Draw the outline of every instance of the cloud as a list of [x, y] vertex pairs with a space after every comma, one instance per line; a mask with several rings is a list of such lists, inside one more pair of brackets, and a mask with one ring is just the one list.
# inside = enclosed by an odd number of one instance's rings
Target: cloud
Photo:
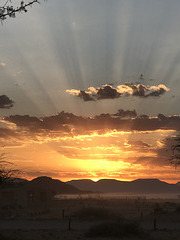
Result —
[[72, 89], [70, 90], [66, 90], [66, 92], [72, 95], [77, 96], [84, 100], [85, 101], [93, 101], [96, 99], [94, 99], [92, 95], [91, 97], [92, 92], [91, 91], [87, 91], [79, 90]]
[[18, 136], [16, 132], [13, 130], [4, 128], [0, 128], [0, 138], [16, 137]]
[[82, 98], [84, 101], [94, 101], [94, 98], [88, 93], [86, 91], [80, 90], [79, 95], [78, 93], [78, 97]]
[[176, 116], [169, 116], [167, 117], [162, 114], [158, 114], [158, 119], [159, 119], [162, 126], [162, 127], [167, 128], [167, 126], [170, 130], [170, 128], [173, 129], [177, 129], [175, 130], [180, 131], [180, 116], [174, 115]]
[[7, 148], [13, 148], [22, 147], [24, 143], [21, 135], [21, 132], [17, 132], [15, 129], [11, 129], [0, 127], [0, 148], [1, 150]]
[[74, 89], [66, 90], [66, 92], [72, 95], [77, 96], [84, 100], [85, 101], [95, 101], [105, 99], [114, 99], [126, 96], [133, 96], [145, 98], [150, 97], [158, 97], [170, 90], [165, 86], [166, 85], [161, 84], [157, 86], [146, 86], [142, 84], [125, 83], [124, 85], [119, 85], [116, 87], [111, 86], [113, 85], [108, 84], [104, 85], [101, 87], [95, 88], [93, 87], [89, 87], [87, 91], [83, 90], [78, 90]]
[[67, 90], [65, 91], [72, 95], [78, 96], [80, 94], [80, 90], [70, 89], [72, 90]]
[[8, 99], [10, 98], [5, 95], [1, 95], [0, 98], [0, 108], [3, 108], [8, 109], [12, 107], [13, 107], [14, 103], [11, 99]]
[[133, 118], [137, 116], [136, 110], [127, 110], [119, 109], [117, 113], [116, 114], [112, 114], [112, 116], [116, 116], [120, 118], [125, 118], [130, 117], [128, 118]]
[[97, 88], [97, 100], [102, 99], [110, 99], [119, 98], [121, 94], [121, 93], [118, 92], [118, 90], [110, 85], [106, 85], [100, 88]]
[[149, 148], [152, 147], [148, 144], [140, 140], [128, 140], [127, 143], [129, 145], [132, 147]]
[[15, 123], [18, 126], [26, 127], [27, 125], [30, 129], [33, 125], [37, 125], [39, 124], [40, 126], [40, 120], [36, 117], [32, 117], [28, 115], [10, 115], [9, 117], [5, 117], [5, 120], [11, 122]]
[[68, 123], [68, 116], [74, 117], [71, 116], [75, 116], [72, 114], [70, 114], [62, 112], [60, 114], [48, 117], [40, 118], [34, 117], [27, 115], [12, 115], [8, 117], [5, 117], [4, 120], [7, 121], [14, 123], [19, 127], [22, 127], [28, 129], [33, 132], [40, 132], [44, 130], [61, 130], [68, 133], [69, 129], [65, 124]]
[[[151, 96], [158, 97], [168, 91], [170, 90], [165, 86], [166, 85], [161, 84], [157, 86], [147, 86], [140, 84], [135, 85], [131, 83], [126, 83], [125, 85], [132, 89], [132, 93], [131, 91], [130, 95], [142, 97], [149, 97]], [[129, 91], [130, 93], [130, 90]]]
[[158, 117], [149, 117], [145, 115], [137, 116], [136, 110], [125, 110], [121, 109], [115, 114], [104, 113], [93, 117], [87, 117], [77, 116], [71, 113], [67, 113], [63, 111], [55, 115], [45, 117], [41, 118], [34, 117], [27, 115], [14, 115], [4, 118], [5, 121], [13, 123], [18, 127], [27, 129], [32, 132], [46, 132], [50, 131], [59, 132], [63, 132], [75, 135], [88, 134], [91, 132], [95, 131], [100, 134], [102, 134], [109, 130], [126, 131], [143, 131], [166, 130], [180, 130], [180, 116], [176, 116], [162, 117], [162, 114], [159, 114]]
[[[77, 166], [81, 165], [84, 171], [89, 171], [89, 165], [93, 172], [98, 164], [103, 171], [107, 163], [109, 171], [113, 174], [127, 172], [139, 174], [136, 172], [143, 173], [148, 167], [149, 177], [152, 166], [154, 174], [156, 167], [166, 166], [166, 170], [174, 167], [168, 162], [166, 148], [172, 144], [166, 140], [161, 140], [172, 134], [177, 134], [173, 131], [163, 131], [169, 128], [168, 124], [174, 120], [180, 122], [180, 117], [176, 118], [172, 116], [166, 117], [160, 113], [161, 119], [158, 117], [140, 118], [132, 116], [132, 118], [121, 118], [108, 113], [99, 115], [94, 117], [87, 117], [77, 116], [71, 113], [62, 112], [58, 114], [42, 118], [33, 117], [26, 115], [24, 116], [16, 115], [8, 117], [4, 120], [14, 124], [5, 124], [7, 128], [14, 125], [10, 132], [3, 130], [1, 132], [0, 140], [7, 148], [19, 148], [11, 151], [19, 151], [19, 153], [27, 150], [33, 154], [26, 155], [27, 159], [34, 161], [33, 155], [37, 150], [40, 159], [43, 153], [45, 157], [50, 156], [49, 161], [57, 161], [51, 159], [57, 159], [58, 164], [59, 158], [62, 162], [69, 164], [71, 160], [78, 161]], [[131, 110], [123, 110], [122, 113], [126, 113], [131, 112]], [[31, 149], [33, 144], [37, 144], [35, 149]], [[18, 136], [12, 135], [18, 132]], [[54, 149], [53, 153], [48, 151]], [[22, 143], [26, 145], [24, 149]], [[13, 141], [16, 145], [12, 145]], [[172, 120], [166, 121], [170, 118]], [[155, 130], [162, 130], [160, 131], [153, 131]], [[38, 171], [42, 169], [35, 169]], [[22, 145], [22, 151], [20, 148]], [[30, 175], [30, 172], [26, 175]], [[150, 128], [151, 130], [147, 132]]]
[[[170, 167], [171, 170], [172, 166], [173, 168], [176, 161], [173, 161], [172, 158], [173, 155], [177, 153], [174, 152], [173, 154], [172, 147], [173, 146], [177, 144], [177, 140], [179, 136], [176, 131], [175, 133], [167, 134], [167, 137], [164, 138], [160, 140], [159, 141], [159, 137], [156, 139], [157, 145], [156, 147], [149, 146], [149, 150], [150, 149], [152, 154], [154, 154], [154, 158], [153, 156], [146, 156], [146, 155], [139, 157], [136, 159], [135, 159], [134, 163], [139, 163], [143, 165], [155, 166], [164, 167]], [[145, 145], [144, 147], [146, 148]]]
[[[49, 116], [41, 118], [34, 117], [27, 115], [22, 116], [20, 115], [14, 115], [4, 118], [3, 121], [0, 137], [4, 139], [9, 139], [13, 137], [17, 141], [22, 143], [23, 142], [30, 141], [40, 143], [52, 141], [58, 141], [58, 139], [78, 137], [79, 141], [83, 140], [83, 136], [105, 136], [109, 133], [117, 133], [124, 132], [128, 133], [135, 132], [146, 132], [161, 131], [161, 135], [162, 134], [167, 131], [174, 131], [172, 132], [180, 131], [180, 116], [172, 116], [166, 117], [160, 113], [157, 117], [142, 117], [134, 116], [137, 115], [136, 110], [124, 110], [120, 109], [116, 114], [111, 114], [107, 113], [102, 114], [92, 117], [87, 117], [77, 116], [73, 114], [62, 111], [56, 115]], [[130, 146], [136, 148], [143, 147], [143, 149], [150, 147], [146, 143], [131, 141], [126, 144]]]

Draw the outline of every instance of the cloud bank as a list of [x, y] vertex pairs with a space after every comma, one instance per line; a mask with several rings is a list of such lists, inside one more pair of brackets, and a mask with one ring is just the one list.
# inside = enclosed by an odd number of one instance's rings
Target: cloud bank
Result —
[[[146, 115], [142, 115], [138, 116], [135, 110], [127, 110], [119, 109], [117, 113], [113, 114], [105, 113], [92, 117], [84, 117], [75, 115], [71, 113], [67, 113], [63, 111], [56, 115], [49, 116], [41, 118], [33, 117], [26, 115], [13, 115], [5, 118], [2, 120], [8, 124], [6, 128], [11, 130], [10, 134], [12, 137], [12, 132], [14, 131], [20, 135], [25, 135], [32, 136], [35, 138], [53, 135], [53, 137], [62, 137], [67, 136], [71, 137], [75, 136], [88, 134], [92, 134], [96, 131], [96, 134], [103, 134], [109, 131], [118, 131], [131, 132], [135, 131], [139, 132], [146, 131], [169, 130], [180, 131], [180, 116], [169, 116], [167, 117], [160, 113], [157, 117], [150, 117]], [[6, 137], [8, 137], [8, 132], [6, 132]], [[13, 129], [11, 125], [11, 124], [13, 124]]]
[[[62, 111], [56, 115], [49, 116], [40, 118], [27, 115], [14, 115], [1, 119], [0, 124], [5, 127], [1, 127], [0, 142], [4, 148], [10, 148], [18, 157], [17, 161], [20, 161], [18, 156], [21, 156], [24, 166], [31, 166], [33, 170], [32, 163], [38, 159], [43, 164], [45, 158], [50, 164], [54, 162], [50, 169], [57, 168], [61, 170], [65, 173], [69, 168], [68, 166], [72, 165], [72, 160], [77, 162], [77, 166], [83, 167], [71, 171], [91, 172], [98, 175], [97, 171], [105, 171], [102, 175], [107, 174], [106, 164], [108, 164], [109, 173], [114, 175], [108, 177], [117, 177], [116, 173], [126, 174], [133, 173], [132, 179], [136, 178], [136, 175], [148, 177], [152, 172], [153, 165], [153, 174], [165, 174], [163, 169], [159, 170], [159, 166], [166, 166], [166, 172], [171, 170], [171, 165], [168, 160], [167, 150], [171, 145], [171, 136], [175, 136], [180, 129], [180, 116], [165, 116], [161, 113], [156, 117], [150, 117], [146, 115], [138, 116], [136, 110], [126, 110], [120, 109], [114, 114], [105, 113], [92, 117], [85, 117]], [[45, 171], [48, 168], [45, 166], [35, 170], [39, 170]], [[60, 168], [56, 167], [60, 158], [61, 162]], [[67, 176], [70, 177], [71, 170], [68, 170]], [[96, 172], [92, 172], [99, 166]]]
[[158, 97], [170, 90], [166, 87], [166, 86], [162, 84], [155, 86], [146, 86], [142, 84], [125, 83], [124, 85], [119, 85], [116, 87], [107, 84], [97, 88], [91, 87], [89, 87], [87, 91], [72, 89], [66, 90], [66, 92], [70, 94], [78, 97], [85, 101], [95, 101], [105, 99], [114, 99], [126, 96], [133, 96], [145, 98], [150, 97]]

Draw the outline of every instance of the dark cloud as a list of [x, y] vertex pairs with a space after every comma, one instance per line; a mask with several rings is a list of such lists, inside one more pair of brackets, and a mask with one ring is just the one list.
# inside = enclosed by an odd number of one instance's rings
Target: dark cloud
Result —
[[170, 129], [174, 129], [178, 131], [180, 131], [180, 116], [171, 116], [167, 117], [162, 114], [158, 114], [158, 119], [159, 119], [161, 124], [163, 128], [167, 128], [168, 127]]
[[149, 119], [149, 116], [144, 114], [140, 115], [137, 117], [140, 119]]
[[33, 130], [42, 128], [41, 127], [41, 123], [40, 119], [39, 119], [36, 117], [32, 117], [28, 115], [12, 115], [8, 117], [3, 118], [5, 119], [4, 120], [14, 123], [19, 127], [27, 128]]
[[74, 95], [79, 97], [85, 101], [92, 101], [104, 99], [113, 99], [125, 96], [133, 96], [145, 98], [150, 97], [158, 97], [160, 96], [169, 90], [165, 85], [161, 84], [157, 86], [146, 86], [142, 84], [125, 83], [124, 85], [118, 85], [117, 87], [113, 87], [113, 86], [109, 84], [103, 85], [104, 86], [98, 88], [90, 87], [86, 90], [88, 91], [71, 89], [72, 90], [66, 90], [69, 94]]
[[62, 111], [56, 115], [46, 117], [42, 118], [41, 119], [43, 127], [43, 128], [50, 129], [57, 129], [62, 128], [62, 127], [68, 131], [69, 130], [68, 125], [79, 125], [77, 124], [83, 125], [86, 118], [79, 116], [74, 115], [74, 114]]
[[167, 91], [168, 91], [167, 87], [166, 86], [161, 84], [162, 85], [154, 86], [147, 86], [140, 84], [135, 85], [131, 83], [126, 83], [125, 85], [131, 88], [132, 88], [132, 94], [133, 96], [146, 97], [155, 96], [153, 97], [158, 97], [163, 94]]
[[153, 91], [146, 96], [153, 96], [157, 97], [165, 93], [166, 91], [167, 90], [162, 87], [159, 87], [161, 88], [154, 90], [156, 91]]
[[97, 88], [97, 100], [100, 99], [110, 99], [119, 98], [121, 94], [117, 91], [118, 90], [114, 88], [110, 85], [106, 85], [100, 88]]
[[162, 114], [158, 114], [158, 118], [163, 121], [167, 119], [167, 117], [166, 116]]
[[110, 130], [125, 131], [143, 131], [166, 130], [171, 130], [180, 131], [180, 116], [172, 116], [166, 117], [160, 113], [157, 117], [149, 117], [146, 115], [136, 116], [137, 114], [135, 110], [124, 110], [120, 109], [116, 114], [103, 113], [94, 117], [87, 117], [77, 116], [71, 113], [67, 113], [63, 111], [56, 115], [46, 117], [42, 118], [32, 117], [28, 115], [20, 116], [22, 115], [18, 115], [10, 116], [3, 119], [6, 121], [11, 122], [15, 124], [19, 132], [29, 131], [30, 134], [42, 134], [40, 133], [47, 134], [52, 133], [63, 136], [63, 133], [70, 136], [77, 135], [89, 134], [95, 131], [99, 134], [103, 134]]
[[121, 118], [128, 118], [126, 117], [130, 118], [133, 118], [137, 116], [136, 110], [127, 110], [119, 109], [117, 113], [112, 115], [113, 116], [115, 116]]
[[8, 99], [10, 98], [5, 95], [1, 95], [0, 98], [0, 108], [8, 109], [12, 107], [13, 107], [14, 103], [11, 99]]
[[80, 92], [78, 96], [79, 97], [81, 98], [85, 101], [94, 101], [94, 98], [88, 93], [82, 90], [80, 90]]
[[133, 91], [132, 92], [133, 97], [134, 96], [145, 97], [145, 95], [147, 91], [147, 87], [141, 84], [136, 85], [132, 84], [130, 84], [126, 83], [125, 85], [130, 87], [130, 89], [131, 87]]
[[15, 123], [18, 127], [21, 127], [26, 128], [32, 131], [36, 132], [44, 130], [60, 130], [66, 132], [70, 131], [69, 130], [68, 126], [64, 125], [69, 122], [67, 121], [71, 118], [73, 121], [73, 116], [75, 116], [74, 114], [61, 112], [60, 114], [48, 117], [40, 118], [40, 119], [36, 117], [32, 117], [28, 115], [14, 115], [4, 118], [7, 121]]

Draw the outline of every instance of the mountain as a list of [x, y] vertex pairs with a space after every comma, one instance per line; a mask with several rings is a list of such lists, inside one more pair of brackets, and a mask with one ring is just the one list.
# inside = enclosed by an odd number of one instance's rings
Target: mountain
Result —
[[81, 179], [79, 180], [73, 180], [66, 182], [66, 183], [79, 189], [83, 191], [99, 191], [99, 187], [95, 184], [97, 183], [89, 179]]
[[28, 180], [21, 178], [8, 178], [4, 181], [7, 183], [12, 184], [23, 184], [28, 182]]
[[170, 184], [160, 180], [156, 179], [139, 179], [132, 181], [121, 181], [113, 179], [102, 179], [96, 182], [88, 179], [74, 180], [69, 181], [65, 183], [65, 182], [45, 176], [41, 176], [29, 181], [22, 179], [15, 179], [11, 181], [17, 185], [22, 185], [31, 192], [35, 190], [40, 191], [47, 191], [51, 190], [53, 192], [57, 194], [78, 194], [84, 192], [90, 192], [88, 191], [94, 192], [115, 193], [119, 192], [120, 193], [141, 193], [145, 194], [150, 193], [180, 193], [180, 182], [174, 184]]
[[180, 182], [178, 182], [177, 181], [176, 186], [179, 186], [180, 188]]
[[77, 194], [81, 192], [80, 190], [73, 186], [63, 182], [59, 180], [53, 179], [51, 177], [41, 176], [42, 177], [38, 177], [32, 180], [27, 182], [24, 186], [29, 190], [47, 191], [51, 190], [53, 192], [57, 194]]
[[103, 179], [96, 182], [86, 179], [82, 179], [84, 180], [74, 180], [67, 182], [69, 184], [83, 191], [104, 192], [106, 193], [109, 192], [134, 193], [180, 193], [180, 186], [179, 186], [175, 184], [171, 184], [161, 181], [157, 179], [138, 179], [133, 181], [127, 182], [129, 181], [120, 181], [112, 179]]

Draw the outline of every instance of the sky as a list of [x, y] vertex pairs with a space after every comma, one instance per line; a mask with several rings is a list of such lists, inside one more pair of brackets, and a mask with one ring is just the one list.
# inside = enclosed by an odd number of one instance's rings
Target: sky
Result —
[[[173, 183], [179, 181], [180, 171], [168, 160], [172, 157], [171, 147], [175, 142], [180, 130], [179, 96], [180, 84], [180, 45], [179, 16], [180, 4], [179, 0], [97, 0], [47, 0], [28, 8], [28, 13], [17, 14], [16, 18], [7, 18], [0, 27], [0, 145], [1, 153], [5, 153], [6, 159], [12, 162], [14, 168], [20, 169], [20, 176], [29, 179], [44, 175], [66, 181], [72, 179], [88, 179], [96, 180], [106, 178], [113, 178], [129, 181], [140, 178], [154, 178]], [[18, 6], [19, 0], [13, 0], [13, 4]]]

